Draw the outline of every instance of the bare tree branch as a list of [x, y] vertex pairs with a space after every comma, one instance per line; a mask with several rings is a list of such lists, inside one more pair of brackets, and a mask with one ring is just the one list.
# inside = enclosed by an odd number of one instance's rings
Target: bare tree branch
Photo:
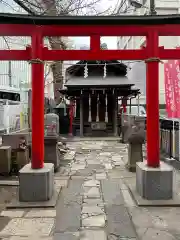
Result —
[[18, 0], [15, 0], [13, 1], [17, 4], [22, 8], [28, 13], [32, 15], [35, 15], [35, 12], [30, 9], [32, 8], [27, 7], [22, 1]]
[[[113, 6], [105, 8], [107, 9], [102, 9], [103, 3], [102, 5], [102, 0], [12, 0], [17, 4], [29, 14], [34, 15], [47, 15], [51, 16], [66, 15], [113, 15], [117, 14], [117, 10], [119, 11], [124, 5], [127, 0], [117, 0], [117, 3]], [[59, 100], [60, 98], [58, 89], [63, 87], [63, 61], [59, 61], [51, 65], [53, 74], [54, 90], [54, 94], [56, 103], [59, 104]], [[69, 43], [68, 38], [60, 37], [48, 37], [48, 39], [51, 49], [67, 49]], [[1, 1], [7, 1], [5, 0], [0, 0]]]

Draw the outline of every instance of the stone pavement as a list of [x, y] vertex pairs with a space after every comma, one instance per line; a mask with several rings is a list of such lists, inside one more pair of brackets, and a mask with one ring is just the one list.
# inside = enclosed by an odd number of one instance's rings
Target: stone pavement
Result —
[[[147, 240], [174, 240], [180, 240], [180, 208], [158, 208], [154, 207], [148, 208], [137, 207], [131, 196], [128, 189], [128, 185], [135, 183], [135, 173], [131, 173], [126, 170], [125, 165], [127, 158], [127, 149], [126, 145], [113, 141], [81, 141], [77, 142], [70, 142], [67, 146], [71, 149], [63, 162], [64, 166], [55, 176], [55, 181], [56, 187], [62, 187], [56, 209], [48, 209], [12, 210], [14, 211], [6, 210], [2, 211], [0, 216], [0, 239], [13, 240], [38, 240], [42, 239], [49, 240], [137, 240]], [[180, 173], [175, 170], [176, 182], [180, 185]]]

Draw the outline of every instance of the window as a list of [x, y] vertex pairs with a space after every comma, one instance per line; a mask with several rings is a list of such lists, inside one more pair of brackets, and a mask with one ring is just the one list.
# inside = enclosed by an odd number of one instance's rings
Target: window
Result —
[[7, 100], [16, 101], [20, 101], [20, 94], [19, 93], [15, 93], [9, 92], [0, 91], [0, 99]]
[[[127, 106], [127, 113], [130, 114], [134, 115], [138, 115], [138, 106], [131, 106], [131, 109], [130, 106]], [[139, 106], [139, 115], [141, 116], [146, 115], [146, 112], [143, 106]]]

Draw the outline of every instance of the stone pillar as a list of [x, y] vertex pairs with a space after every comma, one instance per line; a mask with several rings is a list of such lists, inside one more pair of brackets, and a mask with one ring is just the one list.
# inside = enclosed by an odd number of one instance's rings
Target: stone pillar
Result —
[[58, 136], [53, 136], [53, 135], [51, 136], [46, 136], [44, 137], [45, 153], [44, 162], [47, 163], [52, 163], [54, 166], [54, 170], [57, 171], [60, 165], [60, 160], [61, 160], [60, 158], [58, 146]]
[[114, 96], [114, 107], [113, 105], [114, 112], [113, 110], [114, 114], [113, 116], [114, 124], [114, 136], [117, 136], [118, 135], [117, 128], [117, 109], [118, 107], [116, 93]]
[[128, 161], [126, 165], [129, 171], [134, 172], [136, 171], [136, 163], [138, 162], [142, 162], [143, 160], [143, 153], [142, 146], [145, 141], [145, 133], [144, 126], [141, 124], [136, 125], [138, 126], [132, 126], [132, 133], [129, 135], [128, 140], [129, 145], [128, 146]]
[[20, 169], [25, 166], [25, 165], [29, 163], [29, 150], [28, 148], [24, 150], [21, 150], [17, 151], [17, 155], [16, 159], [19, 170]]
[[80, 136], [83, 137], [83, 124], [84, 126], [83, 121], [83, 99], [81, 95], [80, 100]]
[[5, 175], [10, 173], [11, 167], [11, 146], [1, 146], [0, 149], [0, 159], [1, 157], [0, 166], [0, 172], [1, 174], [5, 174]]

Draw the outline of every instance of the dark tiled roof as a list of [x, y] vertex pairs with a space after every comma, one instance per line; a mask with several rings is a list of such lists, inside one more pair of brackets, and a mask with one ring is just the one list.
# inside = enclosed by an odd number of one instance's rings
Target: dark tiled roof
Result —
[[[107, 61], [89, 61], [84, 60], [80, 61], [75, 64], [74, 64], [66, 69], [66, 73], [73, 76], [83, 76], [84, 74], [84, 67], [87, 62], [88, 70], [88, 72], [90, 76], [92, 76], [91, 73], [93, 70], [93, 76], [95, 71], [96, 72], [98, 73], [95, 75], [99, 76], [99, 71], [103, 72], [101, 73], [103, 76], [104, 69], [104, 65], [106, 64], [107, 77], [109, 73], [113, 74], [115, 76], [125, 76], [127, 73], [127, 66], [123, 63], [117, 60]], [[81, 75], [76, 75], [79, 74]]]
[[0, 13], [0, 23], [21, 24], [26, 24], [47, 25], [54, 25], [52, 24], [61, 25], [115, 25], [148, 25], [169, 24], [180, 24], [180, 16], [179, 14], [175, 15], [165, 15], [147, 16], [149, 15], [143, 16], [132, 15], [124, 16], [34, 16], [23, 14], [22, 14]]

